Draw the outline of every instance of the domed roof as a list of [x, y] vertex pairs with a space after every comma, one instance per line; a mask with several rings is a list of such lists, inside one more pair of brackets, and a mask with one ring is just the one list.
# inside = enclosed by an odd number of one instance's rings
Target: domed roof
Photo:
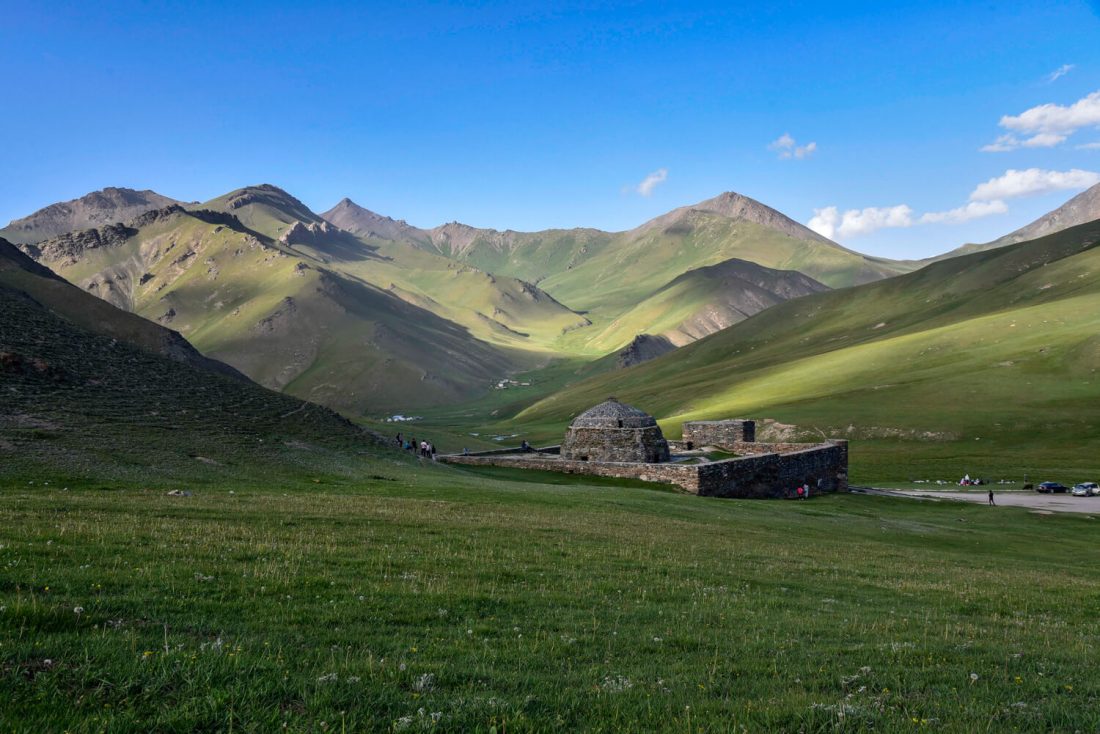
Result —
[[583, 412], [572, 421], [569, 427], [578, 428], [644, 428], [657, 425], [655, 419], [647, 413], [632, 406], [624, 404], [613, 397]]

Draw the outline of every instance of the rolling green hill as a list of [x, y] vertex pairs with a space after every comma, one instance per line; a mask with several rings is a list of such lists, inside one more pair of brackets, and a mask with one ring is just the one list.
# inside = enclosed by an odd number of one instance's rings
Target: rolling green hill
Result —
[[284, 192], [271, 186], [241, 190], [186, 211], [179, 206], [147, 213], [128, 224], [72, 233], [27, 247], [28, 251], [76, 284], [114, 304], [177, 329], [205, 353], [229, 363], [263, 384], [355, 414], [410, 410], [477, 394], [517, 369], [528, 369], [546, 361], [545, 343], [585, 320], [529, 284], [510, 278], [499, 278], [399, 243], [381, 243], [386, 251], [329, 225]]
[[639, 334], [646, 333], [662, 337], [675, 346], [681, 346], [718, 331], [784, 301], [828, 290], [826, 286], [798, 272], [776, 270], [738, 259], [732, 259], [717, 264], [692, 270], [677, 277], [621, 315], [598, 334], [588, 337], [588, 345], [599, 350], [614, 349]]
[[411, 411], [473, 399], [506, 378], [562, 360], [594, 360], [620, 351], [647, 333], [660, 345], [685, 344], [787, 299], [822, 289], [806, 272], [839, 285], [884, 277], [901, 267], [848, 251], [751, 199], [731, 193], [671, 212], [629, 232], [614, 234], [585, 229], [523, 233], [480, 230], [453, 222], [427, 231], [371, 212], [345, 200], [321, 217], [287, 192], [267, 184], [242, 188], [201, 204], [152, 209], [127, 222], [68, 232], [22, 247], [71, 282], [115, 305], [178, 330], [202, 352], [230, 364], [261, 384], [359, 416]]
[[925, 471], [956, 473], [1014, 469], [1035, 472], [1098, 468], [1092, 465], [1100, 443], [1100, 221], [1033, 241], [936, 263], [912, 273], [876, 283], [811, 296], [777, 305], [737, 325], [635, 368], [590, 378], [514, 411], [516, 424], [549, 437], [559, 434], [571, 416], [613, 393], [656, 414], [674, 434], [685, 419], [743, 416], [774, 419], [766, 435], [831, 436], [861, 439], [853, 455], [857, 478], [920, 478]]
[[[778, 212], [747, 197], [729, 191], [717, 197], [667, 213], [628, 232], [610, 233], [592, 229], [550, 230], [528, 233], [479, 229], [455, 222], [426, 231], [373, 213], [346, 199], [323, 215], [326, 220], [376, 241], [402, 240], [421, 250], [430, 250], [499, 275], [511, 275], [534, 283], [559, 301], [586, 314], [593, 327], [568, 330], [554, 348], [563, 353], [594, 357], [623, 348], [639, 334], [672, 331], [672, 339], [677, 345], [704, 336], [776, 302], [808, 292], [798, 273], [834, 287], [873, 281], [911, 269], [912, 265], [872, 258], [847, 250]], [[734, 268], [737, 260], [795, 273], [768, 275], [770, 296], [743, 279], [721, 278], [710, 267]]]
[[123, 482], [171, 488], [229, 481], [253, 487], [313, 478], [359, 476], [387, 455], [374, 439], [329, 410], [257, 386], [224, 365], [203, 357], [176, 333], [121, 310], [70, 285], [0, 239], [0, 469], [0, 478], [37, 479], [56, 483]]

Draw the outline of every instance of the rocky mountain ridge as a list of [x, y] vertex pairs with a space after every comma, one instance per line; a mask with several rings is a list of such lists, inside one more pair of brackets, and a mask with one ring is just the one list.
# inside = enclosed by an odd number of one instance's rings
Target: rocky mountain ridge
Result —
[[108, 187], [73, 200], [52, 204], [22, 218], [14, 220], [6, 227], [0, 230], [0, 235], [14, 244], [30, 244], [75, 231], [128, 221], [148, 211], [183, 203], [150, 190], [139, 191], [127, 188]]

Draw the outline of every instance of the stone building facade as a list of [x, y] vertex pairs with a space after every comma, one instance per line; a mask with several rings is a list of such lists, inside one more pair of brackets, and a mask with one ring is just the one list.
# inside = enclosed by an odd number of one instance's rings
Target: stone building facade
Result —
[[560, 449], [561, 458], [572, 461], [659, 463], [670, 461], [669, 445], [655, 419], [643, 411], [610, 398], [606, 401], [578, 415], [570, 425]]
[[[808, 487], [811, 494], [848, 491], [848, 441], [831, 439], [820, 443], [756, 443], [754, 420], [696, 421], [683, 424], [684, 441], [666, 441], [654, 419], [642, 411], [611, 399], [579, 415], [570, 426], [563, 445], [524, 451], [505, 449], [461, 455], [445, 455], [438, 458], [445, 463], [468, 465], [488, 465], [610, 477], [631, 478], [674, 485], [690, 493], [702, 496], [733, 498], [795, 498], [799, 487]], [[737, 454], [734, 458], [708, 462], [698, 449], [709, 445]], [[670, 456], [670, 450], [687, 453], [677, 457]]]
[[755, 441], [755, 421], [740, 419], [713, 421], [688, 421], [683, 423], [682, 430], [682, 442], [688, 450], [709, 446], [724, 447], [739, 443]]

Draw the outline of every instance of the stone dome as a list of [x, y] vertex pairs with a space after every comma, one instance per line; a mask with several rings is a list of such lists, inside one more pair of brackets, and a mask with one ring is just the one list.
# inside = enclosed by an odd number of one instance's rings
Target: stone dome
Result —
[[654, 418], [640, 409], [620, 402], [613, 397], [585, 411], [576, 417], [569, 426], [572, 428], [645, 428], [658, 425]]

